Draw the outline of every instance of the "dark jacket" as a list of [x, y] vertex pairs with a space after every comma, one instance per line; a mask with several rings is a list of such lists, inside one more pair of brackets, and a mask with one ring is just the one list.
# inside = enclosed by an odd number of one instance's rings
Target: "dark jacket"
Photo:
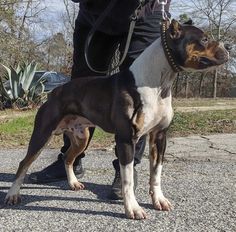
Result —
[[[139, 5], [140, 1], [138, 0], [116, 0], [115, 5], [111, 11], [107, 13], [107, 15], [97, 30], [101, 31], [105, 33], [113, 35], [120, 34], [127, 32], [129, 28], [130, 20], [131, 15], [133, 14], [135, 10]], [[115, 0], [71, 0], [74, 2], [80, 2], [80, 7], [79, 14], [77, 19], [80, 23], [91, 26], [95, 23], [97, 19], [106, 8], [110, 2]], [[156, 11], [160, 10], [160, 6], [156, 2], [155, 0], [149, 0], [144, 6], [141, 10], [140, 17], [145, 18], [145, 15]], [[166, 11], [170, 10], [169, 9], [169, 5], [171, 0], [169, 0], [166, 6]]]

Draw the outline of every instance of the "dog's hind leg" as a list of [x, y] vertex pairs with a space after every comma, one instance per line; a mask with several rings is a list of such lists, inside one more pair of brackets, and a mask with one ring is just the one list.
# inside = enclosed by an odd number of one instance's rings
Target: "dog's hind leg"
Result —
[[171, 205], [167, 198], [165, 198], [162, 192], [161, 187], [161, 176], [163, 160], [166, 147], [166, 131], [161, 131], [163, 132], [154, 132], [150, 133], [150, 143], [149, 145], [150, 153], [149, 157], [150, 161], [150, 191], [149, 191], [152, 198], [152, 201], [155, 209], [168, 211], [171, 209]]
[[67, 175], [68, 183], [71, 188], [71, 189], [76, 191], [79, 190], [84, 189], [84, 185], [78, 181], [78, 180], [74, 173], [73, 168], [73, 164], [77, 156], [78, 156], [86, 149], [89, 139], [89, 134], [90, 136], [89, 130], [88, 128], [84, 128], [82, 132], [83, 136], [83, 138], [81, 138], [77, 136], [72, 133], [69, 133], [67, 134], [70, 139], [71, 145], [70, 147], [65, 154], [66, 158], [65, 159], [65, 167]]
[[27, 153], [24, 159], [20, 163], [16, 175], [15, 180], [12, 185], [6, 196], [5, 201], [6, 204], [11, 205], [16, 204], [20, 202], [20, 198], [19, 191], [20, 193], [20, 188], [24, 180], [24, 178], [28, 169], [32, 163], [39, 155], [43, 148], [51, 137], [52, 132], [56, 127], [59, 121], [58, 119], [58, 115], [55, 110], [55, 109], [49, 106], [46, 102], [39, 110], [36, 116], [34, 128], [29, 144]]

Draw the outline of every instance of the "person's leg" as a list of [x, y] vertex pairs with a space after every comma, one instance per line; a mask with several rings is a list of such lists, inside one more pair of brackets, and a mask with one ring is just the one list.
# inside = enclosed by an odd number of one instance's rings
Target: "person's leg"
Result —
[[[159, 37], [160, 37], [160, 30], [161, 12], [158, 11], [146, 16], [143, 18], [139, 19], [136, 23], [132, 37], [129, 49], [126, 58], [120, 68], [121, 71], [129, 67], [133, 62], [144, 50], [147, 47]], [[110, 194], [107, 197], [114, 200], [122, 198], [121, 185], [121, 181], [119, 163], [118, 158], [113, 161], [113, 166], [115, 170], [115, 178], [114, 178]], [[135, 147], [134, 162], [134, 167], [141, 162], [142, 157], [144, 153], [146, 142], [146, 134], [140, 138]], [[134, 187], [136, 190], [137, 184], [137, 173], [134, 168]], [[120, 46], [124, 47], [125, 42]]]
[[[101, 32], [96, 32], [91, 42], [88, 56], [91, 64], [98, 70], [103, 70], [108, 69], [111, 57], [114, 51], [117, 46], [119, 40], [119, 36], [110, 36], [105, 34]], [[84, 54], [84, 50], [85, 44], [86, 39], [91, 27], [83, 24], [77, 21], [75, 25], [75, 29], [73, 37], [74, 45], [73, 61], [73, 65], [71, 75], [71, 79], [89, 76], [98, 76], [102, 74], [91, 71], [87, 65]], [[47, 183], [55, 181], [62, 180], [67, 178], [64, 163], [64, 155], [70, 146], [70, 140], [67, 135], [63, 135], [64, 145], [61, 149], [61, 153], [58, 155], [58, 159], [47, 167], [39, 172], [33, 173], [29, 176], [29, 181], [33, 183]], [[73, 163], [74, 172], [78, 178], [82, 177], [84, 173], [81, 160], [86, 154], [83, 153], [75, 159], [74, 165]], [[94, 133], [94, 128], [90, 128], [90, 137], [88, 145]]]

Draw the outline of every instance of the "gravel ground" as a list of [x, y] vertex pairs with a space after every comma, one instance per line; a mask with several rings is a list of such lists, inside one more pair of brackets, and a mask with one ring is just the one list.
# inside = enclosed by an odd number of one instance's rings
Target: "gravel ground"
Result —
[[[0, 157], [2, 161], [0, 168], [0, 231], [100, 231], [191, 231], [228, 231], [236, 231], [236, 134], [223, 134], [205, 137], [197, 136], [182, 138], [173, 138], [169, 139], [166, 158], [162, 178], [162, 185], [164, 194], [174, 204], [174, 209], [170, 212], [163, 212], [154, 210], [151, 204], [151, 200], [148, 194], [148, 166], [147, 152], [141, 164], [137, 167], [138, 173], [138, 188], [136, 192], [137, 200], [148, 214], [148, 219], [140, 221], [125, 219], [122, 201], [109, 201], [107, 197], [114, 174], [111, 162], [114, 158], [113, 149], [101, 150], [90, 150], [82, 162], [86, 170], [85, 176], [81, 180], [86, 186], [85, 190], [74, 192], [68, 189], [66, 181], [42, 185], [24, 184], [21, 192], [22, 196], [22, 204], [8, 208], [2, 203], [13, 179], [19, 162], [24, 156], [26, 150], [0, 150]], [[46, 149], [28, 172], [39, 170], [56, 158], [57, 150]]]

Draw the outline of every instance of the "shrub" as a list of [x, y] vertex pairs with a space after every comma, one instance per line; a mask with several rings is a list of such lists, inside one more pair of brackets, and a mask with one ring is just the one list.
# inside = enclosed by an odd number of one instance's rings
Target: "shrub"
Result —
[[10, 81], [8, 87], [3, 83], [3, 79], [0, 77], [0, 92], [2, 96], [8, 103], [19, 108], [26, 107], [39, 103], [44, 90], [44, 81], [43, 77], [37, 80], [34, 80], [34, 76], [37, 66], [36, 62], [32, 62], [28, 64], [27, 63], [19, 64], [15, 70], [13, 67], [8, 67], [2, 64], [2, 65], [6, 71], [4, 78]]

